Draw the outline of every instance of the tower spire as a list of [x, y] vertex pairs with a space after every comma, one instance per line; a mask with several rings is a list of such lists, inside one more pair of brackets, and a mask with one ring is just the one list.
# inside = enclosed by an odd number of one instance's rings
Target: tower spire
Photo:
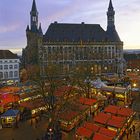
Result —
[[109, 27], [114, 28], [115, 28], [114, 20], [115, 18], [114, 19], [115, 13], [113, 6], [112, 1], [113, 0], [110, 0], [108, 9], [107, 14], [107, 28], [111, 28]]
[[33, 0], [32, 8], [30, 14], [30, 16], [31, 20], [30, 18], [31, 22], [31, 31], [36, 32], [37, 32], [38, 28], [38, 13], [35, 0]]
[[117, 32], [115, 28], [115, 11], [113, 7], [112, 0], [110, 0], [109, 3], [109, 5], [107, 13], [107, 33], [111, 40], [112, 41], [120, 41], [120, 39]]
[[39, 33], [42, 37], [43, 34], [41, 24], [40, 22], [39, 29]]
[[35, 0], [33, 0], [32, 9], [30, 10], [35, 12], [36, 11], [37, 12], [36, 4]]
[[113, 10], [114, 9], [112, 4], [112, 0], [110, 0], [108, 10]]

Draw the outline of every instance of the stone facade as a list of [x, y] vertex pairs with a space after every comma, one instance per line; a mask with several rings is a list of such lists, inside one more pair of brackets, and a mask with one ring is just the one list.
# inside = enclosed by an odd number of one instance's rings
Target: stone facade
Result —
[[[45, 75], [45, 68], [49, 66], [49, 64], [59, 65], [62, 69], [62, 72], [66, 71], [70, 71], [74, 68], [78, 68], [80, 65], [84, 64], [85, 67], [90, 66], [91, 72], [94, 72], [96, 74], [114, 74], [123, 75], [124, 71], [123, 47], [123, 43], [120, 39], [116, 30], [114, 21], [115, 17], [115, 12], [111, 0], [110, 1], [107, 13], [107, 30], [105, 31], [100, 25], [96, 24], [86, 24], [83, 22], [80, 24], [56, 23], [58, 22], [51, 23], [46, 33], [43, 36], [41, 26], [38, 29], [38, 13], [36, 7], [35, 0], [33, 2], [32, 10], [35, 9], [34, 13], [37, 18], [36, 24], [34, 25], [31, 19], [31, 29], [27, 28], [26, 33], [27, 31], [27, 53], [32, 51], [32, 55], [33, 56], [29, 55], [31, 64], [36, 57], [35, 63], [37, 61], [40, 65], [42, 75]], [[35, 48], [35, 52], [31, 50], [34, 50]], [[32, 20], [32, 13], [31, 18]]]

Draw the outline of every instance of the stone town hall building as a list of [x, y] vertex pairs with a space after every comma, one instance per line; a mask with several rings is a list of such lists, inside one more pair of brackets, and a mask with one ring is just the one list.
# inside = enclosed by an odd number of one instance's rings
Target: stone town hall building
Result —
[[39, 64], [41, 68], [43, 75], [43, 70], [51, 63], [60, 65], [64, 69], [69, 70], [74, 67], [78, 67], [78, 65], [85, 64], [85, 66], [90, 64], [91, 68], [96, 74], [109, 73], [117, 74], [122, 75], [124, 71], [123, 47], [123, 43], [120, 39], [118, 34], [115, 28], [115, 12], [111, 0], [110, 0], [108, 9], [107, 14], [107, 28], [106, 32], [99, 24], [85, 24], [83, 21], [81, 24], [61, 23], [55, 22], [50, 24], [45, 34], [42, 33], [41, 25], [42, 24], [38, 25], [38, 13], [36, 5], [35, 0], [33, 0], [32, 8], [30, 14], [30, 28], [28, 24], [26, 31], [27, 39], [27, 47], [23, 51], [23, 58], [26, 66], [29, 65]]

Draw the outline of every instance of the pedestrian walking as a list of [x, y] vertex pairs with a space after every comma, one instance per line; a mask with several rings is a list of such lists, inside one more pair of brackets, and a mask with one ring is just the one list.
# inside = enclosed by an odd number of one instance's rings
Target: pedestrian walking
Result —
[[135, 125], [132, 126], [133, 134], [135, 133]]
[[139, 140], [140, 140], [140, 132], [139, 130], [138, 135]]
[[126, 130], [126, 136], [128, 140], [129, 134], [127, 128]]
[[130, 127], [129, 132], [130, 136], [132, 133], [132, 129]]

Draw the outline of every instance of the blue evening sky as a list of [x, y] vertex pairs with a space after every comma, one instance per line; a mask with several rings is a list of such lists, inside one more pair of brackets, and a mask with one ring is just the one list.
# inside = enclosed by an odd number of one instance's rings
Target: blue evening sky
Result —
[[[109, 2], [109, 0], [36, 0], [37, 7], [39, 14], [39, 22], [42, 22], [43, 33], [45, 33], [50, 23], [56, 21], [62, 23], [79, 23], [83, 22], [92, 24], [99, 24], [106, 30], [107, 23], [107, 19], [106, 14]], [[0, 49], [9, 49], [15, 52], [20, 52], [22, 48], [25, 48], [26, 44], [26, 36], [25, 31], [28, 23], [30, 25], [30, 12], [32, 4], [32, 0], [0, 0]], [[140, 0], [112, 0], [115, 11], [115, 22], [116, 28], [121, 39], [124, 43], [124, 49], [140, 49]]]

